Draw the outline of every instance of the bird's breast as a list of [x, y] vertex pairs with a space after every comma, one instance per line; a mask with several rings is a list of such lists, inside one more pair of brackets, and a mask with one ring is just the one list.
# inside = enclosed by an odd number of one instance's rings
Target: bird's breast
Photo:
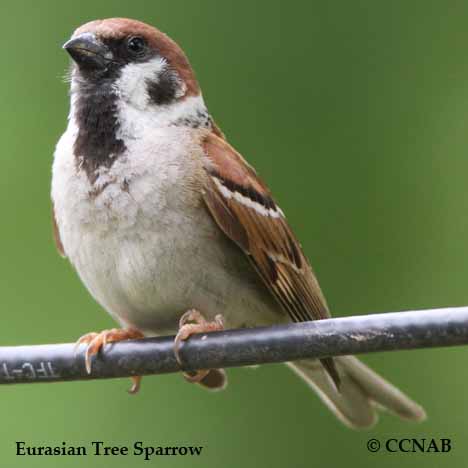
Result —
[[53, 171], [52, 194], [56, 218], [65, 253], [96, 300], [122, 324], [135, 326], [148, 333], [170, 333], [176, 330], [179, 317], [189, 308], [199, 308], [209, 319], [222, 312], [229, 327], [253, 324], [274, 323], [277, 310], [243, 253], [224, 234], [208, 214], [201, 197], [201, 187], [204, 171], [201, 167], [201, 147], [185, 135], [181, 134], [168, 139], [163, 135], [153, 135], [147, 140], [136, 141], [127, 145], [129, 149], [100, 174], [92, 185], [84, 171], [80, 170], [66, 135], [61, 139], [55, 155]]
[[[204, 209], [199, 195], [195, 193], [189, 179], [197, 173], [195, 149], [191, 140], [183, 135], [169, 139], [162, 135], [153, 135], [151, 143], [143, 141], [131, 143], [127, 152], [117, 158], [110, 168], [104, 168], [92, 184], [73, 153], [72, 136], [66, 133], [58, 144], [53, 167], [52, 195], [57, 222], [65, 253], [94, 297], [114, 315], [120, 319], [130, 321], [136, 312], [168, 307], [177, 307], [172, 278], [180, 274], [183, 264], [190, 269], [191, 259], [197, 258], [196, 245], [202, 245], [193, 236], [213, 236], [215, 232], [208, 222], [205, 227], [200, 221], [200, 210]], [[182, 300], [192, 286], [189, 281], [185, 284], [179, 281], [178, 286]]]

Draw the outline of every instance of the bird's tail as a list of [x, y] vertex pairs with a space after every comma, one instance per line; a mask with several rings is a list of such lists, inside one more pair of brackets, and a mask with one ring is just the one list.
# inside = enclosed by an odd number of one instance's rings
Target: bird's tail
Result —
[[321, 363], [316, 360], [305, 360], [288, 363], [290, 367], [306, 381], [318, 394], [324, 402], [343, 423], [353, 428], [368, 428], [374, 425], [378, 418], [377, 409], [385, 409], [405, 419], [415, 421], [423, 421], [426, 417], [424, 409], [399, 390], [353, 356], [336, 357], [334, 359], [341, 383], [339, 391]]

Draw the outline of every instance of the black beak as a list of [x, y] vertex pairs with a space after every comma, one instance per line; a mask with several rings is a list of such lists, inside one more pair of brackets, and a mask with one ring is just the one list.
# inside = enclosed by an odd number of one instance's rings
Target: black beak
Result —
[[98, 40], [94, 34], [90, 33], [84, 33], [71, 39], [64, 44], [63, 48], [69, 53], [71, 57], [80, 68], [84, 68], [90, 70], [105, 69], [108, 64], [112, 59], [111, 54], [107, 46]]

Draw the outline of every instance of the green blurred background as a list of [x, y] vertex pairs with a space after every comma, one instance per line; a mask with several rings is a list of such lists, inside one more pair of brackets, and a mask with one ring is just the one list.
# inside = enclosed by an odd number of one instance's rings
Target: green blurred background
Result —
[[[1, 216], [0, 247], [0, 344], [9, 345], [73, 341], [83, 333], [114, 325], [88, 294], [67, 262], [57, 256], [51, 236], [49, 190], [53, 148], [64, 127], [68, 108], [67, 87], [62, 78], [69, 61], [60, 46], [77, 26], [93, 18], [129, 16], [157, 25], [182, 45], [196, 70], [210, 110], [234, 146], [246, 156], [272, 188], [311, 259], [335, 315], [344, 315], [468, 304], [468, 201], [466, 184], [468, 169], [468, 3], [464, 1], [396, 0], [286, 1], [99, 1], [18, 1], [0, 6], [2, 38], [0, 42], [0, 136], [1, 140], [0, 201]], [[466, 400], [468, 380], [467, 349], [459, 348], [372, 355], [363, 358], [427, 407], [429, 421], [415, 426], [384, 414], [375, 430], [355, 433], [339, 424], [312, 393], [288, 369], [280, 365], [230, 370], [230, 387], [224, 392], [212, 395], [185, 383], [179, 375], [145, 378], [140, 396], [127, 396], [128, 380], [0, 387], [0, 466], [57, 467], [79, 466], [128, 467], [146, 463], [138, 458], [28, 458], [15, 456], [14, 441], [22, 440], [34, 445], [68, 442], [77, 445], [94, 440], [127, 445], [139, 440], [156, 445], [204, 445], [201, 458], [166, 457], [147, 462], [159, 466], [228, 467], [336, 467], [407, 467], [466, 466], [468, 429]], [[449, 454], [370, 454], [365, 445], [370, 437], [451, 438], [453, 449]]]

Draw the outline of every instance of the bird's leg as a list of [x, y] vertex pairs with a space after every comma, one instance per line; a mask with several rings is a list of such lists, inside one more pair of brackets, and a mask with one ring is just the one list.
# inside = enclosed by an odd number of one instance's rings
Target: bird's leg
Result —
[[[179, 322], [179, 330], [174, 341], [174, 350], [175, 356], [179, 365], [183, 365], [180, 355], [180, 347], [183, 341], [187, 340], [191, 335], [199, 333], [204, 333], [216, 331], [220, 331], [224, 329], [223, 319], [220, 314], [216, 315], [214, 321], [209, 322], [205, 318], [199, 311], [192, 309], [183, 314]], [[203, 381], [210, 373], [210, 369], [206, 370], [200, 370], [188, 373], [184, 371], [183, 375], [187, 381], [194, 383], [201, 383], [203, 386]], [[225, 382], [216, 386], [208, 385], [204, 385], [212, 389], [219, 388], [224, 388]], [[217, 372], [222, 372], [223, 378], [225, 373], [221, 370]]]
[[[134, 328], [120, 329], [115, 328], [113, 329], [105, 330], [98, 333], [94, 332], [88, 333], [80, 337], [76, 343], [76, 347], [82, 344], [87, 344], [85, 355], [85, 364], [87, 373], [91, 374], [91, 360], [100, 350], [103, 346], [109, 343], [133, 339], [140, 339], [145, 337], [142, 332]], [[141, 376], [132, 376], [131, 379], [133, 383], [129, 391], [130, 394], [134, 394], [139, 391], [141, 380]]]

